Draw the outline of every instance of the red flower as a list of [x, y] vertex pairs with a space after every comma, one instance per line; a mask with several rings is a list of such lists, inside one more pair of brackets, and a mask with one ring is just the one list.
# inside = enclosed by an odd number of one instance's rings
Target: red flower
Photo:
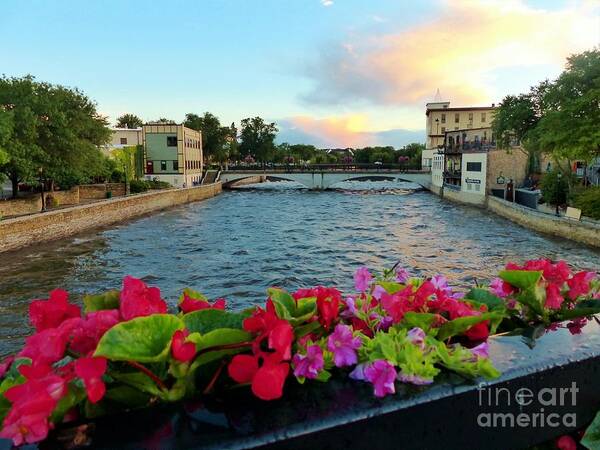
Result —
[[137, 317], [155, 314], [162, 314], [167, 312], [167, 306], [160, 296], [160, 290], [155, 287], [149, 287], [141, 280], [130, 276], [126, 276], [123, 281], [123, 288], [120, 294], [120, 312], [123, 319], [127, 321]]
[[63, 332], [59, 329], [53, 328], [44, 330], [26, 338], [24, 347], [18, 356], [30, 358], [35, 362], [51, 364], [63, 358], [66, 349], [67, 339]]
[[546, 288], [546, 294], [545, 307], [553, 309], [560, 309], [562, 303], [564, 299], [560, 293], [560, 287], [555, 284], [549, 284]]
[[254, 349], [255, 353], [259, 353], [260, 349], [260, 343], [266, 339], [269, 348], [279, 354], [281, 359], [291, 359], [291, 346], [294, 338], [293, 329], [289, 323], [285, 320], [278, 318], [271, 303], [267, 302], [267, 311], [257, 307], [252, 316], [243, 320], [243, 327], [245, 331], [258, 334], [254, 344]]
[[[453, 302], [448, 302], [447, 305], [451, 321], [460, 317], [477, 316], [481, 315], [481, 312], [485, 312], [486, 308], [482, 304], [481, 311], [473, 310], [467, 303], [454, 299]], [[470, 327], [464, 334], [471, 340], [476, 341], [485, 340], [489, 335], [489, 321], [487, 320]]]
[[[6, 391], [5, 397], [14, 403], [4, 421], [2, 430], [0, 432], [0, 437], [12, 439], [14, 445], [19, 446], [25, 443], [32, 443], [42, 441], [47, 437], [50, 426], [48, 418], [54, 409], [57, 402], [46, 392], [41, 384], [37, 383], [25, 383], [25, 385], [16, 386]], [[28, 391], [24, 392], [22, 387], [28, 384]]]
[[588, 294], [590, 289], [590, 281], [597, 275], [593, 272], [587, 272], [583, 271], [575, 274], [571, 279], [567, 280], [567, 283], [569, 287], [568, 295], [571, 300], [576, 300], [580, 296], [584, 296]]
[[50, 292], [48, 300], [36, 300], [32, 301], [29, 307], [29, 312], [30, 320], [37, 332], [50, 328], [56, 328], [65, 320], [72, 317], [80, 317], [80, 307], [68, 303], [68, 293], [62, 289], [57, 289]]
[[88, 313], [85, 319], [79, 319], [75, 322], [71, 323], [65, 322], [60, 327], [70, 339], [71, 337], [70, 349], [75, 352], [83, 356], [90, 356], [95, 350], [99, 341], [106, 331], [107, 331], [119, 322], [120, 318], [118, 310], [115, 309], [111, 310], [104, 310]]
[[404, 316], [405, 313], [410, 310], [410, 299], [413, 295], [413, 287], [409, 285], [400, 291], [393, 294], [388, 294], [387, 292], [383, 292], [381, 296], [381, 306], [389, 316], [393, 319], [394, 323], [400, 322]]
[[215, 309], [224, 310], [226, 306], [226, 301], [222, 298], [218, 299], [211, 305], [208, 301], [201, 299], [197, 299], [190, 297], [187, 293], [183, 293], [184, 297], [183, 301], [179, 305], [179, 307], [183, 313], [188, 313], [194, 311], [206, 309]]
[[283, 392], [283, 387], [289, 372], [289, 364], [281, 362], [278, 354], [270, 354], [266, 355], [262, 355], [263, 364], [259, 368], [259, 357], [252, 355], [235, 355], [228, 367], [228, 372], [231, 378], [240, 383], [251, 383], [252, 392], [259, 398], [263, 400], [273, 400], [281, 397]]
[[10, 368], [14, 360], [14, 356], [7, 356], [0, 364], [0, 378], [2, 378]]
[[577, 450], [577, 444], [576, 442], [571, 436], [567, 435], [562, 435], [556, 442], [556, 447], [560, 450]]
[[323, 326], [324, 328], [328, 329], [337, 318], [339, 314], [339, 307], [342, 302], [342, 297], [340, 292], [334, 288], [329, 288], [321, 286], [310, 289], [298, 289], [293, 295], [294, 299], [297, 300], [303, 298], [315, 297], [317, 300], [316, 302], [319, 315], [319, 321]]
[[104, 382], [102, 381], [102, 377], [107, 368], [107, 359], [100, 357], [86, 357], [77, 359], [74, 366], [75, 373], [84, 383], [88, 398], [90, 402], [95, 403], [102, 399], [105, 393], [106, 389]]
[[174, 334], [172, 340], [171, 347], [171, 351], [173, 358], [181, 362], [187, 362], [193, 359], [196, 353], [196, 347], [194, 343], [190, 342], [185, 342], [186, 337], [190, 334], [188, 330], [177, 330]]

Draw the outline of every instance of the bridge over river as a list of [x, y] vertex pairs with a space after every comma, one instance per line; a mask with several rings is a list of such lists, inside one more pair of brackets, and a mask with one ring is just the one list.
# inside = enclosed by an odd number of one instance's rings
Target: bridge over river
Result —
[[263, 179], [274, 180], [285, 180], [297, 182], [311, 189], [327, 189], [337, 183], [352, 180], [380, 180], [403, 181], [415, 183], [425, 187], [429, 185], [431, 178], [429, 172], [408, 168], [403, 165], [350, 164], [317, 164], [313, 165], [279, 166], [262, 168], [254, 167], [234, 167], [220, 173], [220, 179], [226, 187], [232, 187], [244, 181]]

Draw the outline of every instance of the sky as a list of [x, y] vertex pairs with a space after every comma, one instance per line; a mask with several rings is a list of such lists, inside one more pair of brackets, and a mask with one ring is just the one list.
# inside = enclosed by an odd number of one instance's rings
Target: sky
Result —
[[566, 56], [600, 45], [600, 0], [264, 0], [142, 0], [3, 0], [0, 21], [0, 73], [9, 76], [34, 75], [37, 79], [79, 88], [98, 103], [98, 110], [113, 123], [120, 114], [131, 112], [148, 121], [163, 117], [182, 122], [186, 113], [210, 111], [227, 124], [258, 115], [279, 125], [278, 142], [307, 143], [323, 147], [359, 147], [369, 145], [391, 145], [395, 147], [425, 140], [425, 102], [433, 100], [437, 89], [452, 106], [483, 105], [500, 102], [505, 95], [522, 93], [541, 80], [556, 78], [564, 67]]

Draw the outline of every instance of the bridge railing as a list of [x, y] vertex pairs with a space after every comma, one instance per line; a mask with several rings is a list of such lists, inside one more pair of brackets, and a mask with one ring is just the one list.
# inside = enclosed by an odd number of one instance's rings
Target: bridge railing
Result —
[[424, 172], [419, 165], [411, 164], [374, 164], [353, 163], [349, 164], [274, 164], [256, 165], [258, 164], [229, 166], [228, 172], [253, 172], [286, 173], [300, 173], [313, 172], [317, 173], [328, 172], [396, 172], [402, 172], [406, 173], [411, 172]]

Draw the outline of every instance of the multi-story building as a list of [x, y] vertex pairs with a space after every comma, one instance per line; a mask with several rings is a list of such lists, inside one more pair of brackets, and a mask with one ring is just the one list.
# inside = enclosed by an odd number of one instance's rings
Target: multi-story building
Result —
[[189, 187], [200, 183], [202, 178], [203, 164], [202, 139], [200, 132], [175, 124], [149, 124], [142, 127], [142, 140], [144, 148], [144, 171], [146, 179], [155, 179], [167, 182], [176, 187]]
[[132, 146], [142, 145], [142, 128], [136, 128], [132, 129], [124, 128], [111, 128], [112, 134], [110, 142], [102, 147], [101, 149], [106, 156], [110, 157], [114, 149], [117, 149]]
[[490, 106], [478, 107], [450, 107], [450, 102], [438, 100], [439, 95], [437, 95], [436, 101], [426, 104], [426, 147], [422, 154], [422, 168], [426, 170], [431, 169], [434, 157], [438, 150], [444, 148], [444, 137], [446, 132], [468, 129], [482, 129], [489, 128], [493, 119], [493, 115], [496, 108], [494, 104]]

